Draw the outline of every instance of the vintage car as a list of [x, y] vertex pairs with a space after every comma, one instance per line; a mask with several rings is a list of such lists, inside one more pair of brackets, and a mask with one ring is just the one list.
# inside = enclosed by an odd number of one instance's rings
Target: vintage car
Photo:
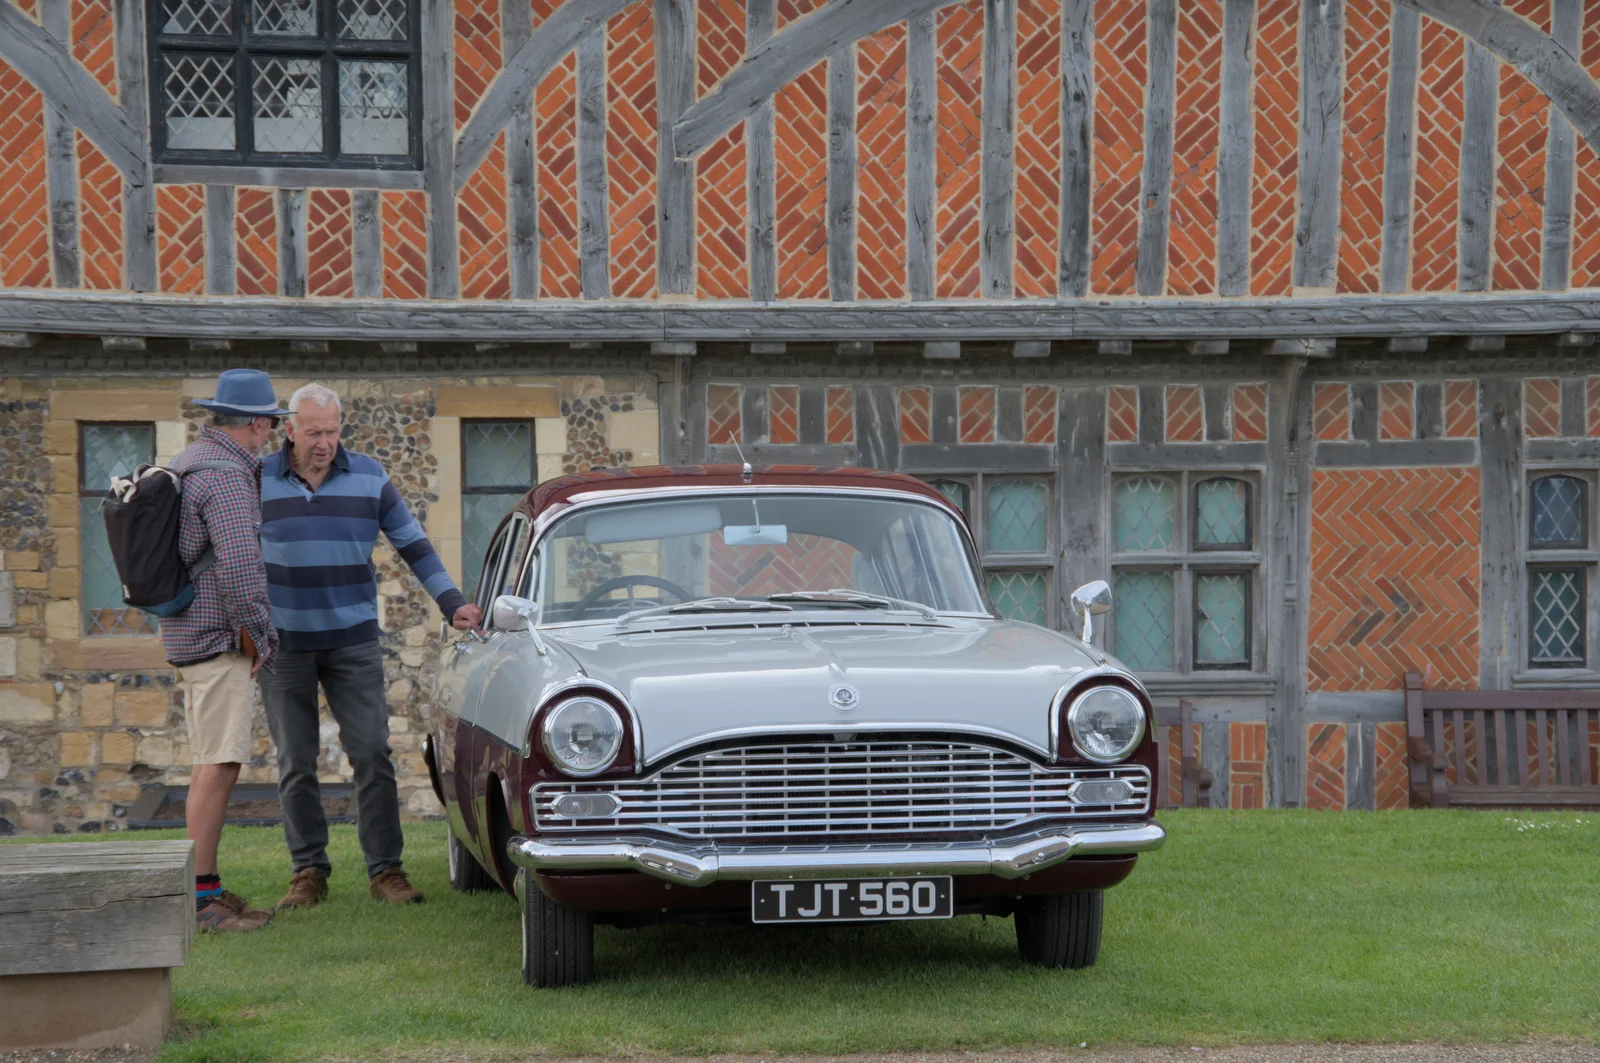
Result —
[[[791, 924], [1013, 915], [1022, 958], [1049, 967], [1089, 967], [1100, 949], [1103, 891], [1128, 877], [1139, 854], [1161, 846], [1165, 831], [1152, 817], [1158, 766], [1148, 693], [1128, 670], [1084, 640], [994, 615], [978, 575], [974, 545], [962, 514], [934, 487], [907, 476], [865, 470], [742, 466], [625, 469], [559, 478], [537, 487], [502, 522], [488, 550], [475, 600], [485, 609], [484, 629], [444, 642], [433, 695], [436, 710], [423, 753], [448, 818], [450, 882], [459, 890], [503, 888], [521, 902], [524, 980], [532, 986], [580, 985], [593, 975], [593, 926], [720, 918]], [[1086, 627], [1111, 605], [1108, 587], [1098, 580], [1072, 595]]]

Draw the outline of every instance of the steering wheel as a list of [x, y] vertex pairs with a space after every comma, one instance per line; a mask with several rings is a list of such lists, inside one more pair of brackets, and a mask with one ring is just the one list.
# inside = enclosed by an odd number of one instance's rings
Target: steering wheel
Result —
[[629, 601], [635, 600], [631, 590], [632, 586], [648, 586], [657, 588], [675, 597], [681, 602], [689, 601], [691, 596], [687, 591], [671, 581], [660, 577], [648, 575], [626, 575], [604, 581], [585, 594], [574, 605], [572, 615], [573, 620], [582, 619], [589, 610], [603, 595], [625, 587], [630, 588]]

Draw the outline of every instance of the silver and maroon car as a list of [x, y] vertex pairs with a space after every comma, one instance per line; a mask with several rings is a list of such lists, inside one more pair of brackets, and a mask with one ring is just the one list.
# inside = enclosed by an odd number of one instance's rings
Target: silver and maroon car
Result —
[[[487, 553], [476, 599], [486, 610], [485, 629], [445, 643], [433, 695], [437, 711], [424, 750], [434, 786], [447, 811], [452, 886], [513, 892], [522, 905], [523, 977], [532, 986], [583, 984], [593, 973], [593, 926], [718, 918], [797, 924], [1013, 914], [1022, 958], [1049, 967], [1088, 967], [1099, 953], [1103, 891], [1128, 877], [1139, 854], [1161, 846], [1165, 831], [1152, 819], [1157, 767], [1149, 696], [1129, 670], [1082, 640], [994, 615], [977, 574], [974, 546], [962, 515], [932, 486], [905, 476], [855, 469], [744, 466], [629, 469], [565, 477], [538, 486], [504, 519]], [[1106, 584], [1097, 581], [1072, 595], [1085, 621], [1111, 607]]]

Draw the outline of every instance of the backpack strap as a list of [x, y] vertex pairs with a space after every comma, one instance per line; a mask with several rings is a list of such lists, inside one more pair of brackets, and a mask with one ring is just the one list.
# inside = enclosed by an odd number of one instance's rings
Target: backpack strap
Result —
[[[180, 481], [192, 473], [203, 471], [236, 469], [248, 472], [248, 468], [239, 462], [224, 460], [196, 461], [176, 473]], [[191, 581], [197, 578], [215, 564], [216, 558], [214, 547], [209, 542], [204, 551], [188, 569]]]

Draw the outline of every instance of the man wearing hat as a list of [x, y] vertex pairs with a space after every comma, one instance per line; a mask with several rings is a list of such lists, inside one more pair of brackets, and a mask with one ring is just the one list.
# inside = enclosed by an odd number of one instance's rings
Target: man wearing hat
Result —
[[219, 376], [215, 398], [193, 400], [211, 413], [210, 422], [169, 467], [180, 474], [197, 463], [221, 463], [223, 468], [200, 468], [182, 478], [179, 552], [185, 565], [192, 567], [209, 547], [215, 553], [215, 563], [194, 578], [195, 600], [184, 612], [159, 623], [167, 660], [177, 667], [184, 693], [193, 767], [186, 805], [187, 832], [195, 847], [197, 929], [215, 931], [240, 931], [260, 928], [272, 919], [271, 912], [250, 908], [242, 898], [222, 888], [217, 861], [218, 845], [229, 799], [243, 762], [250, 758], [253, 677], [273, 659], [279, 641], [271, 620], [268, 586], [259, 538], [261, 449], [286, 411], [278, 406], [268, 373], [249, 369], [230, 369]]

